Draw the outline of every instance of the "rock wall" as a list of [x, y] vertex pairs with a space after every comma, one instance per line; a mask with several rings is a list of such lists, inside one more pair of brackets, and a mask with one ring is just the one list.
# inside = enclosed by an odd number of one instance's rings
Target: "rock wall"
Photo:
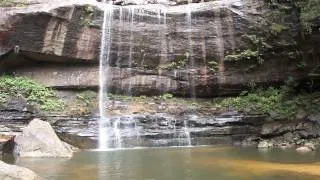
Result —
[[[196, 3], [188, 5], [183, 2], [175, 2], [169, 1], [163, 4], [150, 4], [146, 1], [141, 1], [140, 5], [118, 6], [107, 6], [112, 16], [110, 31], [111, 36], [110, 49], [109, 71], [107, 77], [109, 88], [115, 92], [123, 93], [152, 95], [156, 94], [167, 93], [183, 96], [190, 96], [193, 88], [197, 97], [207, 97], [236, 94], [250, 84], [272, 85], [281, 83], [291, 76], [299, 80], [306, 80], [311, 69], [319, 64], [319, 50], [315, 44], [302, 51], [297, 43], [300, 31], [297, 10], [293, 7], [278, 16], [278, 10], [271, 7], [266, 1], [241, 0], [232, 0], [226, 1], [219, 1]], [[94, 1], [75, 1], [69, 0], [59, 3], [39, 1], [24, 8], [2, 8], [0, 36], [0, 52], [5, 54], [0, 57], [0, 70], [22, 75], [30, 76], [49, 86], [59, 88], [98, 88], [98, 61], [99, 57], [104, 4]], [[238, 58], [235, 62], [228, 60], [227, 55], [234, 55]], [[138, 3], [125, 1], [116, 3], [124, 5]], [[301, 63], [308, 65], [299, 70]], [[314, 54], [309, 58], [310, 48]], [[172, 6], [171, 3], [184, 5]]]

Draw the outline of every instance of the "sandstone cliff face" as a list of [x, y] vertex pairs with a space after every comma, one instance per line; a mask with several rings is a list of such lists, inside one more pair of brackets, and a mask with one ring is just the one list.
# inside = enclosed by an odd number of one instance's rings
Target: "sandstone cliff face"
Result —
[[[110, 29], [110, 66], [107, 77], [109, 87], [113, 92], [151, 95], [163, 93], [171, 93], [183, 96], [189, 96], [194, 92], [199, 97], [236, 94], [249, 84], [271, 84], [283, 82], [290, 76], [305, 80], [310, 69], [319, 63], [318, 47], [313, 45], [303, 51], [309, 52], [312, 48], [313, 57], [309, 58], [301, 58], [308, 55], [303, 53], [297, 44], [300, 29], [297, 11], [293, 8], [281, 13], [271, 8], [265, 1], [245, 0], [222, 0], [210, 2], [195, 3], [189, 5], [176, 1], [166, 1], [159, 4], [150, 4], [146, 1], [133, 1], [115, 2], [119, 4], [140, 4], [127, 6], [107, 6], [102, 3], [92, 0], [88, 1], [69, 1], [34, 1], [34, 3], [21, 8], [0, 8], [4, 12], [0, 17], [0, 51], [2, 55], [0, 59], [0, 71], [7, 71], [22, 75], [27, 75], [51, 87], [64, 88], [80, 88], [97, 87], [99, 74], [98, 62], [100, 50], [103, 8], [109, 8], [111, 26], [105, 27]], [[302, 63], [308, 65], [302, 70], [297, 66]]]

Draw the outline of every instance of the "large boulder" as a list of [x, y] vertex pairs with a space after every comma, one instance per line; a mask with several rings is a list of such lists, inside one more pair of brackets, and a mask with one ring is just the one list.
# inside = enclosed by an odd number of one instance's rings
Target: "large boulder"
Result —
[[71, 157], [73, 153], [72, 149], [64, 144], [58, 137], [53, 129], [49, 123], [42, 121], [38, 119], [33, 119], [29, 124], [23, 131], [19, 136], [18, 134], [14, 140], [15, 144], [14, 151], [14, 155], [21, 157]]
[[0, 161], [0, 179], [9, 180], [38, 180], [42, 179], [42, 178], [32, 171], [26, 168], [17, 166], [15, 165], [10, 165]]

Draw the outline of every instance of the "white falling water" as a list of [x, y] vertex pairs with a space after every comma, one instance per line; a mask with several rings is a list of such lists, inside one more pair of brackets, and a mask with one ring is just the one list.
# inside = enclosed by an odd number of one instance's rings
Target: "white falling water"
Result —
[[112, 41], [112, 32], [111, 30], [113, 18], [113, 6], [108, 4], [104, 0], [104, 12], [102, 30], [101, 42], [99, 62], [100, 63], [99, 68], [99, 112], [100, 116], [99, 123], [99, 150], [105, 150], [110, 148], [110, 141], [109, 137], [111, 136], [111, 131], [113, 131], [114, 139], [115, 139], [113, 144], [118, 148], [121, 148], [121, 137], [119, 129], [119, 121], [115, 121], [112, 127], [110, 120], [107, 116], [106, 112], [107, 106], [106, 108], [107, 94], [107, 76], [109, 65], [108, 66], [109, 61], [111, 45]]
[[[186, 52], [186, 58], [191, 61], [190, 62], [191, 69], [195, 68], [194, 67], [193, 46], [192, 37], [192, 12], [191, 5], [192, 1], [190, 0], [188, 0], [187, 10], [187, 14], [186, 18], [188, 26], [188, 52]], [[184, 120], [184, 126], [182, 130], [184, 135], [187, 140], [188, 147], [189, 146], [191, 146], [191, 141], [190, 132], [188, 128], [187, 121], [188, 120]], [[194, 82], [194, 78], [190, 76], [189, 79], [189, 83], [191, 87], [191, 98], [192, 98], [194, 102], [196, 97]], [[188, 71], [190, 71], [190, 68], [188, 68]]]
[[119, 18], [118, 33], [119, 31], [118, 36], [118, 43], [117, 58], [117, 67], [120, 67], [120, 61], [122, 53], [122, 34], [121, 34], [123, 26], [123, 9], [121, 6], [119, 9]]
[[[161, 53], [160, 58], [161, 56], [160, 62], [167, 62], [168, 58], [167, 55], [168, 57], [167, 44], [167, 37], [166, 37], [168, 29], [167, 31], [167, 20], [166, 15], [167, 17], [166, 9], [164, 8], [159, 8], [158, 15], [158, 20], [160, 26], [161, 24], [161, 12], [163, 16], [163, 30], [161, 30]], [[162, 29], [161, 27], [160, 29]]]
[[225, 52], [224, 44], [223, 33], [221, 19], [218, 17], [220, 17], [220, 13], [218, 10], [215, 15], [216, 15], [215, 22], [214, 21], [215, 28], [215, 32], [217, 36], [216, 41], [216, 45], [218, 54], [219, 62], [219, 69], [218, 74], [221, 76], [218, 79], [220, 83], [219, 84], [223, 83], [225, 81], [225, 77], [223, 75], [224, 70], [225, 72], [224, 61], [224, 50]]
[[[105, 4], [102, 30], [100, 59], [99, 76], [100, 76], [99, 83], [100, 88], [99, 91], [99, 111], [100, 115], [99, 126], [99, 149], [104, 150], [112, 148], [122, 148], [120, 125], [120, 118], [116, 118], [112, 123], [105, 112], [107, 108], [106, 106], [107, 96], [107, 77], [108, 65], [112, 39], [112, 32], [111, 32], [113, 20], [114, 7], [111, 5]], [[134, 26], [135, 19], [140, 21], [140, 15], [145, 13], [143, 9], [136, 9], [131, 6], [120, 8], [119, 24], [119, 34], [116, 36], [119, 42], [118, 47], [118, 54], [117, 64], [119, 64], [121, 55], [122, 45], [121, 31], [126, 28], [121, 27], [126, 23], [122, 22], [126, 19], [124, 16], [123, 10], [128, 10], [128, 15], [127, 19], [129, 23], [130, 32], [129, 37], [129, 41], [130, 45], [129, 50], [129, 55], [128, 59], [129, 71], [130, 76], [134, 75], [131, 70], [134, 59], [134, 44], [135, 39]], [[166, 37], [167, 31], [167, 9], [159, 8], [157, 12], [152, 16], [157, 15], [159, 27], [165, 27], [163, 28], [159, 28], [159, 35], [161, 38], [161, 42], [159, 43], [160, 49], [160, 57], [163, 62], [167, 61], [168, 46]], [[186, 52], [186, 56], [190, 63], [188, 67], [190, 72], [195, 69], [194, 64], [192, 32], [192, 12], [191, 5], [187, 4], [187, 13], [186, 17], [187, 27], [188, 47]], [[179, 134], [179, 144], [184, 145], [191, 146], [190, 132], [188, 127], [187, 120], [185, 120]], [[196, 98], [194, 78], [190, 76], [189, 81], [191, 89], [190, 92], [192, 99]], [[135, 78], [130, 78], [130, 82], [127, 84], [129, 94], [131, 94], [132, 83], [134, 83]], [[139, 136], [139, 130], [135, 123], [135, 130], [138, 138]], [[177, 71], [174, 71], [174, 76], [177, 77]], [[159, 76], [161, 76], [161, 71], [159, 71]]]
[[107, 142], [108, 142], [107, 129], [110, 123], [109, 119], [107, 118], [105, 113], [106, 107], [105, 101], [106, 99], [106, 92], [105, 94], [106, 89], [105, 85], [106, 79], [105, 75], [106, 73], [106, 63], [108, 56], [107, 57], [106, 46], [106, 42], [108, 35], [109, 37], [108, 33], [109, 29], [107, 24], [108, 22], [108, 17], [110, 13], [107, 9], [108, 9], [106, 5], [104, 8], [104, 12], [102, 29], [101, 44], [100, 48], [99, 67], [99, 113], [100, 117], [99, 122], [99, 149], [105, 149], [108, 147]]
[[[134, 59], [133, 60], [134, 46], [134, 34], [133, 30], [134, 26], [135, 10], [135, 7], [129, 7], [129, 13], [128, 13], [130, 25], [130, 40], [129, 57], [129, 73], [131, 77], [132, 77], [132, 66]], [[128, 92], [131, 96], [132, 94], [132, 79], [134, 79], [134, 78], [130, 78], [128, 89]]]
[[[188, 71], [193, 70], [194, 70], [194, 57], [193, 48], [192, 31], [192, 9], [191, 5], [192, 1], [190, 0], [188, 0], [187, 11], [187, 16], [186, 18], [188, 26], [188, 51], [186, 54], [188, 60], [190, 60], [190, 66], [188, 70]], [[190, 76], [189, 81], [191, 88], [191, 97], [194, 101], [196, 97], [195, 89], [195, 85], [194, 78]]]
[[114, 143], [115, 147], [118, 148], [122, 148], [121, 136], [120, 127], [120, 118], [116, 118], [116, 119], [113, 123], [113, 129], [115, 138]]

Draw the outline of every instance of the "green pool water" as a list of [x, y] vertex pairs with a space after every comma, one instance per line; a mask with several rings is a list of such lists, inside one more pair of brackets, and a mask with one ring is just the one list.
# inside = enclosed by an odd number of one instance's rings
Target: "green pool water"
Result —
[[[293, 150], [276, 150], [260, 151], [255, 148], [217, 147], [170, 147], [166, 148], [144, 148], [108, 151], [83, 151], [75, 153], [73, 158], [69, 159], [45, 158], [21, 158], [12, 163], [29, 168], [45, 178], [55, 180], [79, 180], [92, 179], [129, 180], [178, 180], [182, 179], [193, 180], [210, 180], [214, 179], [221, 180], [236, 180], [259, 179], [266, 180], [295, 179], [299, 180], [312, 179], [316, 180], [320, 179], [320, 152], [316, 152], [305, 154], [301, 154], [297, 153]], [[4, 158], [5, 161], [10, 162], [10, 159]]]

